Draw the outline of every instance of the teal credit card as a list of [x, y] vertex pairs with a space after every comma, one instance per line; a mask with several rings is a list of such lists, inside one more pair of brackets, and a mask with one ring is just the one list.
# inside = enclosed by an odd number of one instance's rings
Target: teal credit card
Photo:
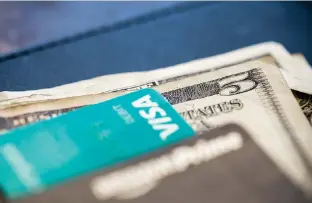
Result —
[[0, 136], [0, 183], [3, 190], [10, 199], [45, 190], [54, 185], [97, 169], [109, 166], [118, 162], [123, 161], [192, 136], [196, 133], [193, 130], [164, 98], [157, 91], [150, 89], [144, 89], [105, 102], [82, 108], [54, 119], [41, 122], [18, 128]]

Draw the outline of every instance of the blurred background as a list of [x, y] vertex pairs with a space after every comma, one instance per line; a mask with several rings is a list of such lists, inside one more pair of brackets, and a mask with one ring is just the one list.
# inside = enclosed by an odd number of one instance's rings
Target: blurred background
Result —
[[302, 53], [311, 64], [312, 60], [312, 7], [310, 2], [169, 2], [59, 2], [29, 2], [0, 2], [0, 91], [20, 91], [32, 89], [47, 88], [91, 78], [107, 74], [136, 71], [143, 71], [170, 66], [196, 59], [212, 56], [251, 45], [267, 41], [275, 41], [283, 44], [290, 53]]
[[11, 2], [0, 2], [0, 51], [2, 54], [7, 53], [28, 47], [59, 39], [66, 36], [70, 36], [91, 29], [96, 28], [100, 26], [113, 24], [119, 21], [125, 20], [158, 9], [166, 8], [178, 3], [179, 2], [60, 2], [56, 1], [16, 2]]

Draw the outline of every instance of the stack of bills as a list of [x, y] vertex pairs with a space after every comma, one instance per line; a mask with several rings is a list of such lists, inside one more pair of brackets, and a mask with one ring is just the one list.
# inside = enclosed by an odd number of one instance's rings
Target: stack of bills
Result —
[[[98, 202], [102, 201], [117, 202], [123, 201], [132, 202], [191, 202], [208, 202], [207, 198], [213, 202], [309, 202], [312, 195], [312, 79], [312, 69], [302, 54], [291, 54], [280, 44], [273, 42], [266, 42], [215, 56], [156, 70], [108, 75], [47, 89], [33, 90], [21, 92], [0, 92], [0, 129], [3, 136], [16, 128], [43, 120], [48, 120], [79, 109], [86, 106], [99, 103], [142, 89], [151, 88], [159, 92], [174, 108], [199, 136], [157, 152], [106, 170], [95, 171], [93, 175], [83, 176], [75, 181], [33, 196], [13, 200], [17, 202]], [[189, 164], [201, 168], [189, 170], [187, 160], [183, 169], [169, 172], [160, 172], [156, 177], [143, 173], [139, 163], [161, 167], [161, 163], [155, 164], [161, 157], [168, 156], [177, 148], [190, 148], [185, 154], [199, 143], [206, 143], [208, 148], [198, 155], [179, 155], [181, 159], [190, 160]], [[208, 166], [205, 158], [196, 160], [193, 156], [201, 156], [206, 153], [211, 144], [216, 142], [212, 139], [221, 140], [223, 152], [214, 151], [215, 155], [209, 155], [209, 160], [220, 161]], [[176, 173], [185, 173], [184, 178], [176, 177]], [[189, 196], [187, 192], [188, 187], [182, 188], [186, 184], [190, 184]], [[259, 176], [255, 179], [257, 167]], [[207, 170], [206, 176], [201, 170]], [[141, 176], [145, 181], [138, 181]], [[134, 169], [141, 172], [133, 173]], [[225, 177], [229, 178], [225, 184]], [[163, 180], [165, 184], [159, 184]]]

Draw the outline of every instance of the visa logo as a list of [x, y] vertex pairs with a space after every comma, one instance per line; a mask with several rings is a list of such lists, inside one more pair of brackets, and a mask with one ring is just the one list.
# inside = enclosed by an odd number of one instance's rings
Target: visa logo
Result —
[[168, 136], [169, 136], [174, 133], [179, 129], [179, 127], [176, 123], [172, 123], [172, 121], [171, 117], [168, 117], [166, 111], [161, 108], [158, 104], [159, 103], [151, 101], [151, 97], [150, 95], [146, 95], [131, 103], [135, 108], [139, 108], [143, 109], [139, 111], [140, 116], [148, 120], [148, 122], [152, 127], [155, 131], [160, 131], [160, 137], [162, 140], [166, 140]]

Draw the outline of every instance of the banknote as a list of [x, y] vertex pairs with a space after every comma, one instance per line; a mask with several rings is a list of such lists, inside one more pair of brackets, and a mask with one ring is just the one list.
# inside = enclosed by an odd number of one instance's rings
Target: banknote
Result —
[[293, 93], [303, 112], [307, 118], [311, 126], [312, 126], [312, 96], [308, 94], [303, 93], [298, 91], [292, 90]]
[[[0, 108], [0, 131], [9, 130], [24, 125], [42, 120], [46, 120], [76, 109], [83, 106], [100, 102], [105, 100], [109, 97], [107, 93], [91, 94], [84, 94], [86, 95], [57, 99], [49, 99], [35, 102], [35, 101], [23, 103], [19, 103], [19, 105], [12, 104], [11, 106], [3, 109]], [[298, 91], [292, 90], [293, 93], [310, 123], [312, 125], [311, 117], [312, 107], [312, 102], [311, 95]], [[298, 72], [312, 72], [312, 70], [302, 54], [296, 54], [291, 57], [295, 60], [290, 62]], [[132, 87], [127, 88], [111, 90], [111, 92], [125, 92], [133, 90], [157, 85], [166, 80], [158, 80], [159, 81], [149, 82], [144, 84], [131, 86]], [[64, 86], [78, 85], [76, 89], [83, 88], [85, 82], [90, 85], [93, 84], [102, 87], [101, 82], [101, 78], [96, 78], [92, 80], [79, 82]], [[274, 57], [267, 55], [254, 60], [255, 61], [260, 61], [267, 64], [278, 66], [278, 61], [276, 61]], [[127, 81], [130, 75], [126, 74], [126, 75], [123, 81]], [[54, 89], [64, 90], [63, 85]], [[174, 79], [174, 77], [167, 79], [168, 81]], [[183, 76], [186, 77], [193, 74], [188, 74]], [[116, 79], [114, 75], [110, 80]], [[227, 65], [222, 68], [228, 67]], [[106, 76], [101, 77], [106, 78]], [[209, 72], [210, 70], [205, 71]]]
[[[301, 82], [302, 86], [312, 86], [312, 84], [309, 80], [308, 78], [312, 78], [312, 69], [310, 65], [303, 55], [301, 54], [292, 54], [292, 58], [291, 60], [285, 59], [289, 61], [288, 64], [291, 64], [293, 68], [291, 69], [294, 80], [302, 79]], [[300, 106], [303, 112], [307, 118], [311, 126], [312, 126], [312, 94], [308, 94], [301, 91], [298, 91], [292, 88], [292, 92]], [[262, 57], [260, 60], [265, 63], [277, 65], [275, 60], [274, 62], [273, 57]], [[300, 74], [300, 77], [295, 76]], [[300, 82], [299, 81], [296, 83], [298, 84]]]
[[160, 80], [181, 77], [197, 73], [209, 71], [213, 71], [220, 68], [237, 64], [241, 64], [250, 61], [267, 56], [272, 57], [279, 67], [289, 86], [293, 89], [308, 94], [312, 94], [312, 88], [309, 82], [311, 77], [298, 71], [293, 71], [292, 57], [282, 45], [275, 42], [266, 42], [263, 43], [247, 47], [211, 57], [200, 59], [166, 68], [157, 69], [152, 71], [127, 73], [107, 75], [91, 79], [47, 89], [33, 90], [18, 92], [10, 92], [6, 91], [0, 92], [0, 108], [10, 107], [35, 102], [59, 99], [64, 98], [105, 93], [106, 93], [118, 90], [126, 90], [132, 88], [139, 88], [139, 87], [152, 85]]
[[[166, 78], [152, 83], [144, 84], [140, 87], [133, 87], [99, 94], [89, 95], [32, 103], [25, 105], [21, 105], [1, 110], [0, 113], [3, 119], [0, 124], [8, 128], [23, 125], [28, 122], [32, 122], [37, 119], [47, 119], [83, 106], [96, 103], [148, 86], [160, 92], [198, 133], [204, 132], [229, 122], [235, 122], [242, 126], [251, 133], [259, 144], [281, 168], [287, 168], [286, 173], [293, 181], [307, 190], [311, 189], [310, 181], [312, 154], [310, 147], [312, 143], [312, 130], [307, 120], [304, 116], [298, 104], [281, 73], [277, 63], [271, 63], [272, 59], [267, 56], [260, 59], [250, 61], [239, 64], [221, 67], [217, 69], [193, 73], [179, 77]], [[279, 153], [288, 155], [282, 158], [278, 156]]]
[[[302, 92], [294, 90], [292, 90], [293, 93], [303, 112], [312, 126], [312, 98], [311, 94], [309, 94]], [[292, 55], [293, 59], [293, 66], [298, 72], [302, 72], [302, 75], [304, 75], [310, 78], [311, 78], [312, 70], [311, 66], [302, 54], [294, 54]], [[311, 86], [312, 86], [312, 83], [310, 82], [309, 82]]]

